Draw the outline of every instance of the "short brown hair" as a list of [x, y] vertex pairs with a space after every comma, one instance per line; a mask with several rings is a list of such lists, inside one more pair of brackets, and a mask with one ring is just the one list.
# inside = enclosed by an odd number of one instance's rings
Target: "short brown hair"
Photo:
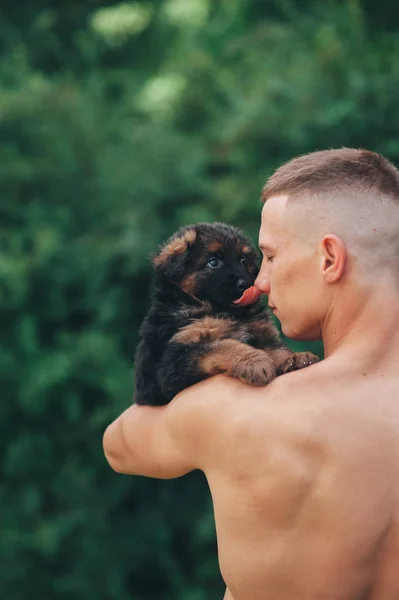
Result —
[[399, 203], [399, 171], [391, 162], [379, 154], [363, 149], [342, 148], [314, 152], [295, 158], [278, 168], [263, 187], [261, 199], [264, 204], [270, 196], [286, 194], [292, 196], [310, 193], [321, 193], [335, 189], [350, 191], [361, 194], [368, 193], [387, 196]]

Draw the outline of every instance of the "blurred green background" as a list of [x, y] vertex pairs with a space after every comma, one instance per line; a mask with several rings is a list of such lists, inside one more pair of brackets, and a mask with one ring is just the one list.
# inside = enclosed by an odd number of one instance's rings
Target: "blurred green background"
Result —
[[399, 162], [399, 4], [390, 0], [269, 0], [167, 0], [132, 2], [31, 0], [25, 3], [2, 0], [0, 12], [0, 242], [1, 378], [0, 597], [9, 600], [206, 600], [223, 597], [210, 497], [204, 477], [197, 472], [177, 480], [163, 481], [115, 475], [104, 460], [101, 441], [105, 426], [131, 403], [134, 348], [140, 323], [148, 307], [150, 276], [149, 254], [182, 223], [219, 220], [238, 225], [256, 241], [260, 215], [260, 188], [276, 166], [298, 154], [330, 147], [365, 146]]

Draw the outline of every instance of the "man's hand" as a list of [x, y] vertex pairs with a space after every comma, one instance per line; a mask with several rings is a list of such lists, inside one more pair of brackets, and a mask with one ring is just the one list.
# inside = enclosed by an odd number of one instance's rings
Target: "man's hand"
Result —
[[159, 407], [133, 405], [124, 412], [106, 429], [103, 439], [103, 446], [106, 458], [113, 469], [120, 473], [140, 475], [164, 479], [179, 477], [197, 468], [201, 468], [200, 463], [201, 449], [195, 445], [202, 419], [198, 419], [198, 404], [195, 400], [196, 394], [187, 389], [179, 394], [169, 404]]

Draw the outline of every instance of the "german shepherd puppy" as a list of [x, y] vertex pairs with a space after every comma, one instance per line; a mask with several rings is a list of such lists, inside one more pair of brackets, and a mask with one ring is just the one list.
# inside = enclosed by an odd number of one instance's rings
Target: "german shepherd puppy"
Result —
[[[266, 310], [262, 308], [256, 288], [252, 287], [259, 270], [259, 257], [253, 245], [239, 229], [220, 223], [201, 223], [180, 228], [161, 248], [153, 258], [155, 272], [151, 307], [140, 328], [140, 338], [135, 357], [135, 403], [149, 405], [162, 405], [167, 403], [181, 390], [213, 375], [223, 373], [252, 385], [263, 386], [280, 374], [301, 368], [318, 361], [318, 357], [308, 352], [293, 353], [281, 343], [278, 331]], [[249, 300], [244, 300], [248, 287], [255, 291]]]

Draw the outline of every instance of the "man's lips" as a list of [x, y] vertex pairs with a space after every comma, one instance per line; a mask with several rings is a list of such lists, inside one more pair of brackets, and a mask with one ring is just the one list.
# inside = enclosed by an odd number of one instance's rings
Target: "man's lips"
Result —
[[233, 304], [240, 306], [247, 306], [255, 303], [256, 301], [262, 293], [260, 289], [254, 286], [251, 286], [245, 290], [242, 296], [238, 299], [233, 301]]

